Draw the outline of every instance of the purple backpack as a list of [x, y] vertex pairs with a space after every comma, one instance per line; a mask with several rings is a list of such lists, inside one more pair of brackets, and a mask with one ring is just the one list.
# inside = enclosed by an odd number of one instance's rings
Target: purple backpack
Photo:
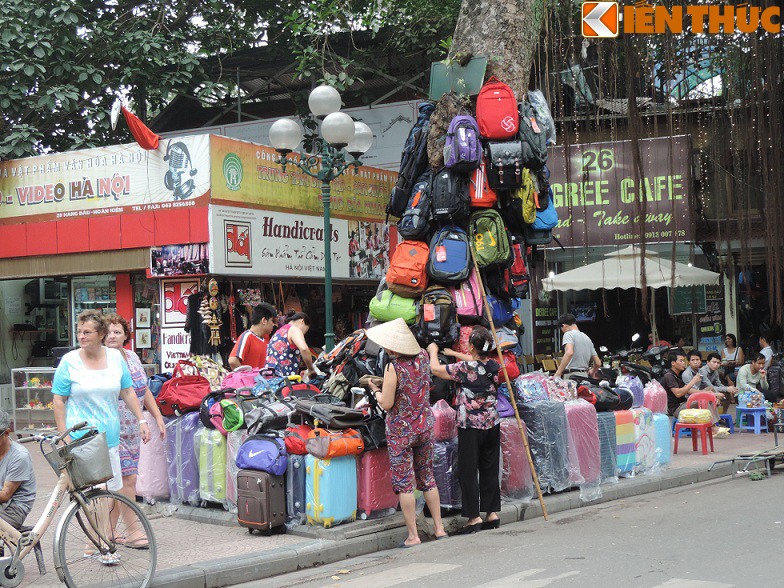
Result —
[[478, 127], [476, 121], [472, 116], [464, 115], [457, 115], [451, 121], [446, 136], [444, 148], [444, 155], [445, 167], [461, 172], [468, 172], [479, 167], [482, 159], [482, 148], [480, 140]]
[[248, 438], [240, 447], [236, 459], [236, 468], [263, 471], [280, 477], [286, 473], [288, 462], [288, 456], [283, 439], [269, 436], [256, 435]]

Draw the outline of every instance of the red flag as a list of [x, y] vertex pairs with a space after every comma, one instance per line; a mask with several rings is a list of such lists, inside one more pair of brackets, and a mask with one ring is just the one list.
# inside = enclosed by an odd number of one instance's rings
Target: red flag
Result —
[[123, 106], [122, 111], [129, 128], [133, 136], [142, 148], [149, 150], [154, 150], [158, 148], [160, 137], [152, 131], [135, 115]]

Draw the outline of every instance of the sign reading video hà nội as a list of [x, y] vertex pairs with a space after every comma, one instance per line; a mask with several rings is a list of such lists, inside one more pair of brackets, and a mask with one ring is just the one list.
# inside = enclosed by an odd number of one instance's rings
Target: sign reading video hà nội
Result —
[[558, 212], [559, 224], [552, 232], [564, 247], [583, 247], [624, 245], [642, 242], [689, 242], [694, 235], [691, 200], [690, 142], [687, 136], [639, 140], [641, 171], [635, 169], [632, 141], [622, 141], [572, 145], [567, 148], [560, 146], [552, 149], [548, 162], [554, 204]]

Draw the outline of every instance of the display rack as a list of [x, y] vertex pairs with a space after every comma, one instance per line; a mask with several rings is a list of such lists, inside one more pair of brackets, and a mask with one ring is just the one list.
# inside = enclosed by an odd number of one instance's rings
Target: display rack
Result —
[[55, 372], [54, 368], [36, 367], [12, 368], [13, 416], [14, 430], [45, 427], [55, 425], [54, 414], [52, 407], [52, 382]]

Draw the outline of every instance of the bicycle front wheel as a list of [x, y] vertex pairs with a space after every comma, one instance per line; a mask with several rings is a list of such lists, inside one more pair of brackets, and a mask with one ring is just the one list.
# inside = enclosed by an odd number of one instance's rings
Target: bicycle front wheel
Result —
[[146, 588], [151, 582], [156, 564], [156, 546], [151, 525], [136, 503], [119, 494], [103, 490], [85, 494], [85, 506], [75, 501], [67, 510], [58, 526], [55, 542], [55, 562], [58, 574], [69, 588], [99, 587], [104, 588]]

